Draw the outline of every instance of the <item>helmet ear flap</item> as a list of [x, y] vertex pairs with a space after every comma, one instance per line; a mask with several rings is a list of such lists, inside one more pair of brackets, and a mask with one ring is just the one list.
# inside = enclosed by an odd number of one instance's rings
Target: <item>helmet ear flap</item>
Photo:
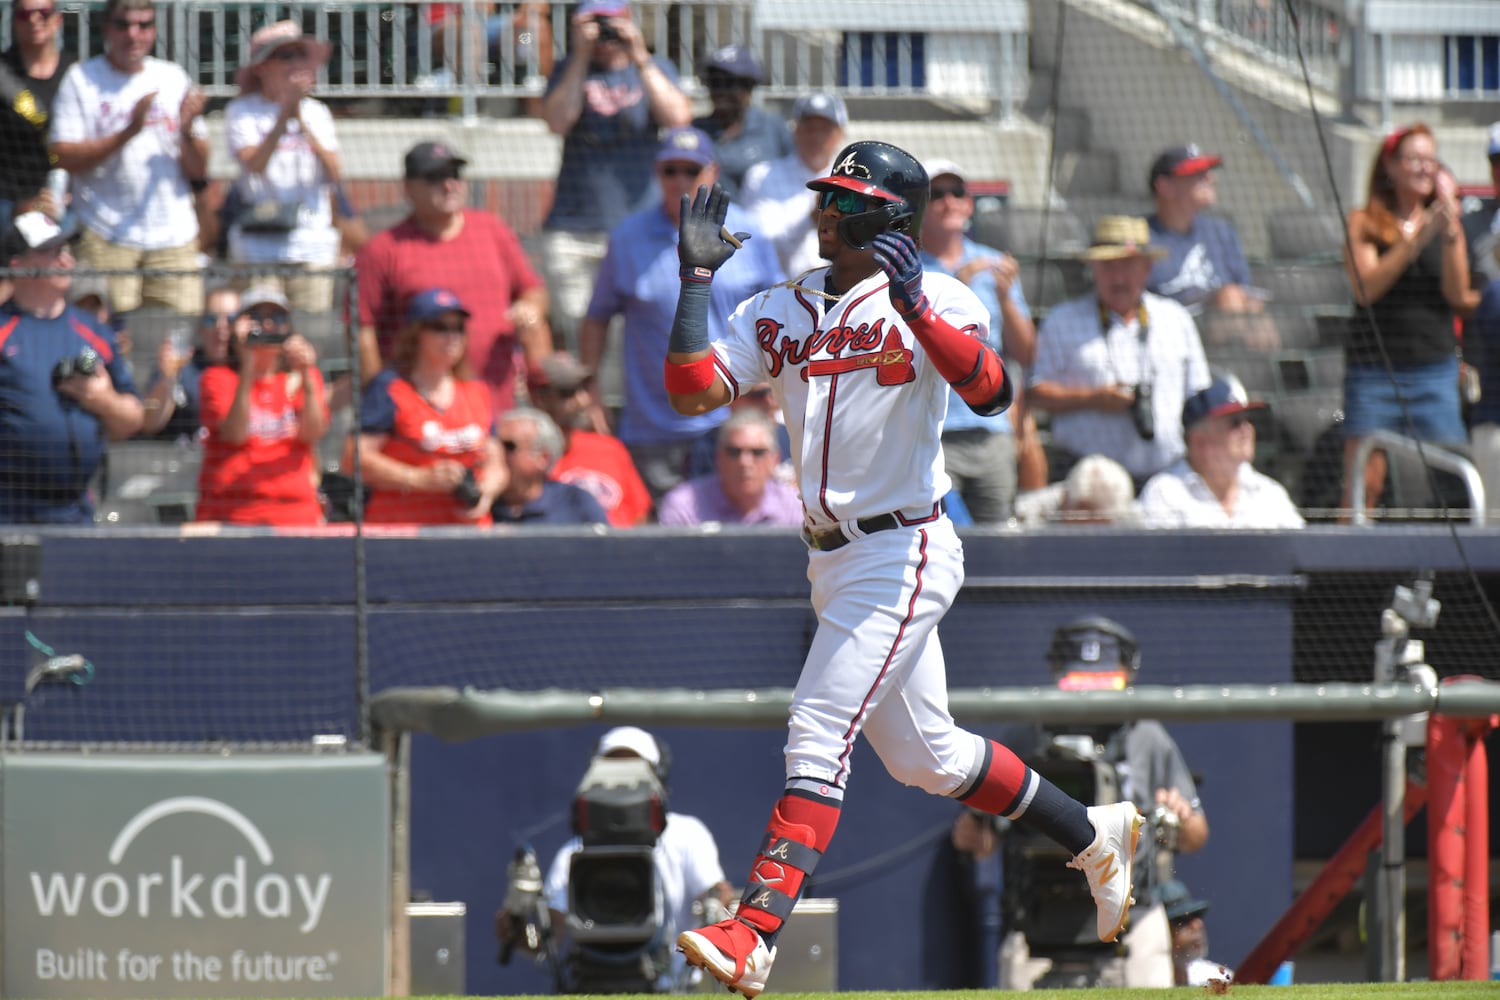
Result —
[[911, 226], [912, 215], [908, 206], [899, 202], [884, 202], [865, 212], [843, 217], [839, 220], [837, 229], [840, 239], [847, 245], [856, 250], [867, 250], [871, 248], [875, 237], [885, 232], [908, 232]]

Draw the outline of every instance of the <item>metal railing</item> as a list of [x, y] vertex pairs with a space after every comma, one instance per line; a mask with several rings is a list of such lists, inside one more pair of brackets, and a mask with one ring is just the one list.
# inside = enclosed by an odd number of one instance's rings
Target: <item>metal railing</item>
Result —
[[1352, 524], [1361, 525], [1371, 523], [1365, 502], [1366, 492], [1363, 471], [1374, 450], [1395, 451], [1414, 458], [1427, 466], [1449, 472], [1461, 478], [1467, 490], [1470, 507], [1470, 522], [1475, 527], [1482, 527], [1486, 524], [1487, 504], [1485, 489], [1477, 469], [1469, 460], [1437, 445], [1377, 429], [1361, 439], [1350, 464], [1351, 474], [1350, 504]]
[[[260, 27], [284, 18], [299, 22], [307, 34], [334, 43], [332, 58], [319, 72], [317, 95], [328, 98], [450, 98], [452, 109], [472, 118], [481, 97], [526, 98], [544, 93], [548, 69], [566, 54], [575, 4], [420, 0], [269, 3], [262, 0], [184, 0], [158, 3], [157, 57], [177, 63], [213, 98], [236, 95], [235, 71], [249, 59], [250, 37]], [[767, 96], [793, 96], [815, 88], [882, 97], [955, 97], [997, 103], [1008, 115], [1026, 89], [1027, 12], [1026, 0], [990, 0], [961, 25], [897, 0], [824, 0], [820, 3], [782, 0], [636, 0], [634, 11], [652, 51], [673, 64], [690, 93], [700, 93], [696, 70], [708, 53], [729, 43], [748, 44], [765, 64]], [[59, 0], [64, 17], [61, 46], [87, 58], [103, 48], [103, 0]], [[9, 44], [10, 19], [0, 19], [0, 48]]]
[[1143, 7], [1168, 9], [1204, 38], [1255, 56], [1259, 62], [1285, 72], [1301, 76], [1301, 60], [1305, 58], [1312, 85], [1331, 94], [1338, 93], [1341, 81], [1340, 46], [1349, 36], [1349, 26], [1342, 12], [1343, 4], [1304, 0], [1292, 0], [1293, 13], [1288, 13], [1285, 0], [1134, 0]]

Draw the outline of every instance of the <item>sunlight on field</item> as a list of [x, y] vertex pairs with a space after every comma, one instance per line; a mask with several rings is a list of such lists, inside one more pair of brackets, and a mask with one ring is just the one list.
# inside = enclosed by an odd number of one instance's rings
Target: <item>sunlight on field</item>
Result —
[[[1456, 1000], [1481, 997], [1500, 998], [1500, 986], [1492, 981], [1468, 982], [1381, 984], [1364, 983], [1295, 985], [1287, 987], [1251, 986], [1232, 986], [1224, 995], [1243, 1000], [1351, 1000], [1373, 996], [1381, 1000]], [[1213, 995], [1207, 990], [1180, 990], [1167, 994], [1155, 989], [1094, 989], [1090, 990], [1040, 990], [1023, 993], [990, 990], [911, 992], [764, 993], [766, 1000], [901, 1000], [996, 1000], [1001, 997], [1026, 997], [1033, 1000], [1160, 1000], [1164, 995], [1184, 998]], [[623, 996], [616, 995], [610, 1000], [648, 1000], [655, 995], [642, 994]], [[721, 992], [713, 995], [728, 998], [739, 995]], [[416, 1000], [441, 1000], [434, 996]]]

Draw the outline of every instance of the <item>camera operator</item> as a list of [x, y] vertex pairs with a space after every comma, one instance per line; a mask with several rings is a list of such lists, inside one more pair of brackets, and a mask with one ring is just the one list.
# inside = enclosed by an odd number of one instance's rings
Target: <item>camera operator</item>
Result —
[[1060, 480], [1079, 457], [1100, 453], [1123, 464], [1137, 486], [1182, 456], [1184, 448], [1180, 417], [1186, 397], [1208, 386], [1211, 377], [1198, 333], [1191, 315], [1177, 302], [1144, 291], [1153, 261], [1165, 252], [1150, 245], [1150, 232], [1145, 219], [1123, 216], [1100, 217], [1091, 246], [1079, 255], [1092, 267], [1094, 290], [1051, 309], [1038, 332], [1038, 353], [1030, 378], [1030, 402], [1052, 414], [1051, 431], [1054, 446], [1049, 480]]
[[0, 524], [93, 524], [88, 484], [105, 455], [107, 441], [131, 437], [142, 425], [143, 408], [112, 330], [68, 302], [74, 259], [67, 243], [71, 235], [41, 211], [19, 214], [0, 235], [0, 261], [15, 271], [12, 297], [0, 307], [0, 476]]
[[[635, 991], [683, 992], [694, 980], [681, 955], [672, 945], [678, 930], [725, 917], [733, 891], [721, 867], [717, 845], [707, 827], [697, 817], [669, 811], [651, 852], [663, 926], [657, 928], [641, 951], [658, 953], [668, 964], [654, 982], [641, 984]], [[561, 847], [548, 870], [543, 889], [552, 936], [550, 943], [560, 971], [559, 992], [575, 992], [578, 985], [591, 985], [587, 992], [616, 992], [595, 984], [582, 984], [577, 981], [576, 943], [569, 938], [570, 881], [576, 856], [589, 851], [582, 836], [574, 836]], [[607, 731], [594, 749], [590, 761], [639, 759], [649, 766], [664, 790], [671, 760], [665, 745], [640, 727], [622, 726]], [[537, 936], [518, 924], [517, 906], [507, 905], [496, 915], [496, 931], [504, 955], [513, 947], [531, 951]], [[631, 880], [615, 882], [607, 874], [599, 892], [618, 891]]]
[[[1096, 952], [1089, 984], [1134, 987], [1167, 987], [1173, 985], [1172, 935], [1158, 888], [1171, 879], [1174, 855], [1199, 851], [1209, 838], [1209, 827], [1192, 774], [1178, 746], [1159, 721], [1141, 720], [1120, 725], [1033, 728], [1029, 745], [1024, 736], [1009, 738], [1010, 746], [1037, 746], [1036, 756], [1048, 760], [1049, 773], [1058, 773], [1060, 758], [1076, 762], [1086, 776], [1080, 796], [1111, 791], [1134, 802], [1147, 821], [1135, 853], [1135, 904], [1121, 942], [1124, 953]], [[1133, 684], [1141, 663], [1138, 643], [1125, 627], [1105, 617], [1084, 617], [1056, 628], [1046, 657], [1056, 685], [1064, 691], [1123, 690]], [[979, 860], [991, 855], [1001, 846], [1012, 847], [990, 816], [966, 811], [955, 821], [953, 846]], [[1037, 895], [1026, 867], [1027, 850], [1006, 853], [1004, 879], [1007, 892]], [[1030, 961], [1033, 954], [1046, 957], [1048, 948], [1029, 934], [1023, 961]], [[1030, 982], [1004, 981], [1008, 971], [1001, 969], [1001, 987], [1030, 988]], [[1078, 907], [1085, 918], [1092, 915], [1090, 908]], [[1036, 905], [1029, 918], [1043, 910]]]

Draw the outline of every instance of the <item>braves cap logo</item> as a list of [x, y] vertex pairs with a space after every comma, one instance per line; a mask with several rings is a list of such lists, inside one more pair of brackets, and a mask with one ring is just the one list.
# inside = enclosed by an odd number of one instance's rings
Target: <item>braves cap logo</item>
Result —
[[872, 177], [868, 167], [858, 162], [855, 153], [851, 152], [839, 163], [833, 168], [833, 174], [856, 177], [868, 180]]

